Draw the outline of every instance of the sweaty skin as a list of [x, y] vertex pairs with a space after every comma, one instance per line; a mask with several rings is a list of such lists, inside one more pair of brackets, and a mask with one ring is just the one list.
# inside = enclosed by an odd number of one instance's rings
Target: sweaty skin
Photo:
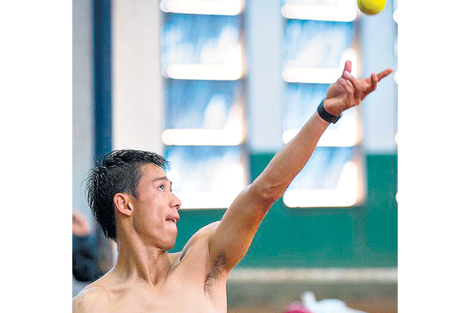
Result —
[[[245, 255], [260, 224], [274, 202], [280, 198], [294, 178], [305, 165], [312, 154], [318, 141], [329, 124], [315, 113], [299, 132], [272, 160], [260, 176], [240, 193], [225, 213], [221, 221], [205, 226], [195, 233], [180, 253], [167, 253], [175, 244], [177, 232], [176, 222], [179, 218], [180, 200], [171, 192], [171, 183], [161, 168], [151, 164], [141, 166], [142, 176], [138, 186], [138, 198], [126, 193], [117, 193], [113, 200], [116, 214], [118, 259], [115, 266], [105, 275], [88, 286], [73, 299], [73, 313], [84, 313], [128, 312], [137, 313], [227, 313], [226, 284], [229, 272]], [[351, 62], [347, 61], [341, 78], [328, 89], [324, 107], [329, 113], [339, 116], [343, 111], [360, 103], [362, 99], [375, 89], [379, 81], [391, 73], [389, 69], [365, 79], [356, 79], [351, 74]]]

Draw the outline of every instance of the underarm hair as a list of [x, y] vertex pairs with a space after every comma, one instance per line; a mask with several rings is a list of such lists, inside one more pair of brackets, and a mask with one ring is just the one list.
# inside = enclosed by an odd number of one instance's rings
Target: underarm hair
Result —
[[207, 292], [210, 288], [212, 284], [213, 280], [217, 279], [221, 274], [222, 272], [222, 267], [227, 264], [227, 261], [225, 252], [221, 252], [217, 257], [212, 265], [209, 273], [207, 276], [204, 287], [205, 292]]

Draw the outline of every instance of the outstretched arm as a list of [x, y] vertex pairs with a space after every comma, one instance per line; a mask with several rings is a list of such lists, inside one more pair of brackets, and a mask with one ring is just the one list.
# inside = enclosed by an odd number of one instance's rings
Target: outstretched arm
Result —
[[[258, 178], [241, 192], [226, 212], [209, 240], [210, 257], [213, 261], [224, 269], [225, 274], [240, 261], [247, 251], [262, 220], [274, 202], [281, 197], [294, 178], [306, 164], [313, 152], [320, 138], [329, 124], [315, 113], [292, 140], [279, 152], [275, 156]], [[361, 100], [374, 90], [380, 80], [390, 74], [394, 70], [388, 69], [378, 74], [373, 74], [367, 79], [356, 79], [351, 74], [351, 62], [347, 61], [341, 77], [329, 87], [324, 104], [325, 111], [333, 115], [339, 116], [343, 111], [360, 104]]]

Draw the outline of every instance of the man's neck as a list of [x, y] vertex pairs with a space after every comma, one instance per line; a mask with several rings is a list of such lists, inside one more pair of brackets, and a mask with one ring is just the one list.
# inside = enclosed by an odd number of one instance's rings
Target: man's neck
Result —
[[157, 285], [165, 279], [172, 265], [167, 251], [152, 245], [145, 244], [139, 240], [118, 240], [118, 258], [116, 264], [113, 269], [113, 272], [127, 281], [139, 281], [148, 283], [153, 285]]

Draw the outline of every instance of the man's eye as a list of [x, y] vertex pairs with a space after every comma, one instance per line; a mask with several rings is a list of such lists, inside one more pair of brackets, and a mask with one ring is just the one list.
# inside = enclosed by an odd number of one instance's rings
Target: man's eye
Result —
[[164, 191], [164, 185], [161, 185], [157, 188], [159, 188], [159, 190]]

